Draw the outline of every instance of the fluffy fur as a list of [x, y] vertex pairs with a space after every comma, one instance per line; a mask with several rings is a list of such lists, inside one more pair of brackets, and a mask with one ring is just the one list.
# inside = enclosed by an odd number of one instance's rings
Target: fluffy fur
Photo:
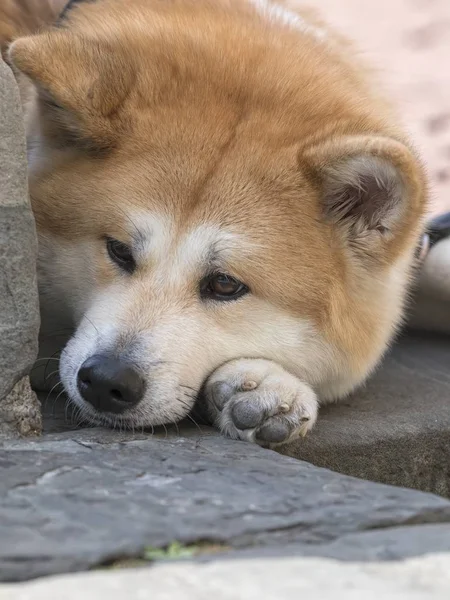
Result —
[[[401, 322], [414, 254], [426, 208], [427, 187], [421, 163], [367, 68], [356, 59], [354, 49], [299, 1], [277, 0], [99, 0], [74, 4], [57, 26], [13, 41], [8, 56], [22, 83], [28, 133], [31, 200], [40, 236], [39, 276], [44, 338], [55, 329], [74, 329], [61, 357], [61, 379], [70, 398], [90, 420], [129, 426], [150, 426], [179, 420], [189, 412], [200, 391], [208, 417], [228, 435], [265, 444], [281, 443], [312, 428], [320, 402], [339, 399], [361, 384], [377, 365]], [[140, 404], [119, 416], [97, 412], [80, 396], [76, 375], [87, 357], [108, 352], [132, 363], [146, 381], [146, 393]], [[199, 280], [212, 269], [227, 273], [249, 286], [250, 293], [233, 302], [202, 301], [198, 295]], [[26, 16], [56, 9], [39, 0], [25, 4], [12, 0], [0, 9], [3, 42], [23, 33]], [[121, 240], [132, 248], [138, 269], [131, 275], [121, 272], [106, 253], [105, 237]], [[24, 20], [14, 33], [10, 22], [14, 9]]]

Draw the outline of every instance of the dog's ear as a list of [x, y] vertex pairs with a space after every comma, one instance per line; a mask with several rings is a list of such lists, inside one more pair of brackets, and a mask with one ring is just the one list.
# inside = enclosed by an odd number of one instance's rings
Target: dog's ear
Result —
[[9, 51], [10, 59], [14, 67], [31, 79], [36, 88], [38, 96], [38, 106], [41, 116], [42, 133], [52, 142], [59, 146], [79, 146], [90, 149], [99, 150], [111, 147], [118, 133], [124, 125], [120, 118], [120, 110], [132, 87], [133, 75], [129, 68], [124, 68], [119, 52], [113, 51], [106, 42], [82, 37], [67, 30], [54, 29], [48, 32], [38, 35], [20, 38], [12, 44]]
[[339, 227], [353, 247], [369, 252], [378, 248], [383, 241], [387, 242], [402, 230], [406, 230], [414, 221], [418, 211], [423, 214], [425, 206], [426, 186], [421, 165], [409, 149], [401, 142], [383, 137], [349, 136], [309, 149], [307, 157], [313, 179], [319, 188], [323, 214], [325, 219], [334, 223]]

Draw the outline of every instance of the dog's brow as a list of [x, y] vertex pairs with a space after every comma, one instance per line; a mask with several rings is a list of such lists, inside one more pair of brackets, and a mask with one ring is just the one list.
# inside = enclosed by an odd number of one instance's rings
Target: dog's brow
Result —
[[217, 243], [213, 243], [207, 251], [206, 256], [205, 265], [208, 272], [219, 269], [223, 264], [224, 260], [223, 259], [223, 254], [217, 246]]
[[146, 242], [148, 241], [149, 235], [140, 230], [137, 226], [133, 224], [133, 231], [131, 235], [132, 247], [136, 249], [141, 252], [145, 252]]

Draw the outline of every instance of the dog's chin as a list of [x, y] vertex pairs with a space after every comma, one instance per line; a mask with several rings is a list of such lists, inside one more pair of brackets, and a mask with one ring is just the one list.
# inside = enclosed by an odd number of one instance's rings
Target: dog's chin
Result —
[[99, 426], [113, 429], [130, 430], [147, 430], [151, 431], [156, 427], [175, 424], [186, 418], [193, 407], [194, 403], [190, 406], [181, 406], [171, 414], [168, 411], [163, 414], [158, 414], [152, 411], [146, 411], [143, 407], [127, 412], [117, 414], [105, 412], [101, 413], [97, 411], [80, 398], [75, 398], [68, 396], [68, 401], [77, 422], [86, 424], [92, 427]]

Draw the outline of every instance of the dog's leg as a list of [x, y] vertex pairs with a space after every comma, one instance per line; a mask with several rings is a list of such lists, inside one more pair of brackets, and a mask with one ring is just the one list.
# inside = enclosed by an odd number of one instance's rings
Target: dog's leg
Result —
[[431, 220], [428, 229], [432, 245], [430, 250], [426, 253], [418, 278], [409, 323], [410, 327], [420, 329], [450, 333], [450, 212]]
[[317, 418], [318, 402], [316, 395], [309, 385], [303, 382], [272, 361], [260, 359], [237, 359], [226, 364], [214, 372], [207, 381], [204, 388], [203, 407], [212, 423], [223, 433], [231, 438], [249, 441], [265, 446], [274, 446], [285, 442], [299, 435], [305, 435], [313, 426]]

